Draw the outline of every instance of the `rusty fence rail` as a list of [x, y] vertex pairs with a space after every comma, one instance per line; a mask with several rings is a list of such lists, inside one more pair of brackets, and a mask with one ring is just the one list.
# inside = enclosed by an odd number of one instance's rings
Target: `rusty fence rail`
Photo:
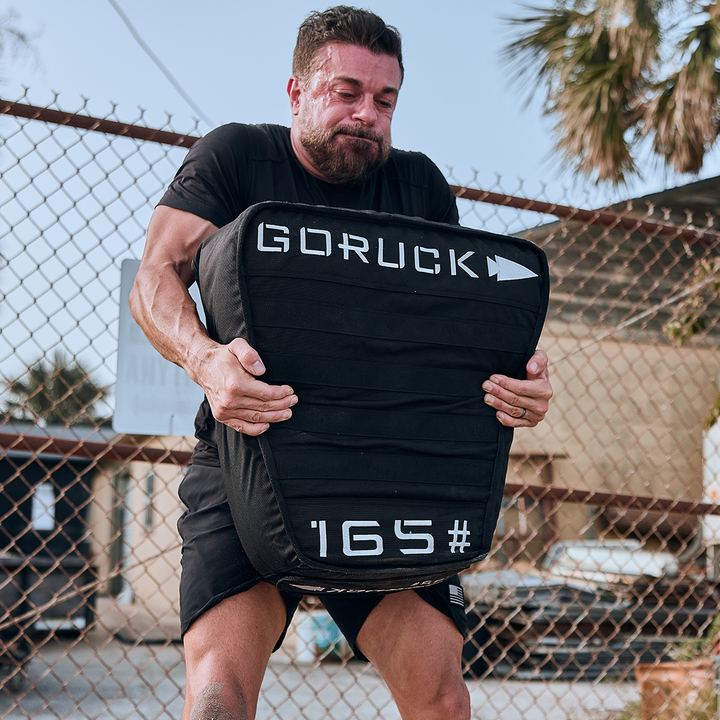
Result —
[[[550, 357], [555, 396], [547, 421], [540, 428], [516, 432], [501, 517], [491, 555], [463, 577], [472, 632], [464, 649], [464, 668], [477, 718], [639, 718], [650, 672], [687, 657], [707, 674], [713, 652], [720, 595], [720, 431], [716, 425], [719, 359], [716, 200], [719, 182], [709, 180], [601, 209], [576, 208], [561, 198], [525, 198], [459, 180], [448, 173], [465, 225], [527, 237], [547, 251], [552, 277], [550, 309], [542, 344]], [[181, 715], [184, 665], [177, 614], [180, 555], [175, 525], [183, 510], [176, 491], [192, 449], [192, 438], [116, 430], [111, 416], [122, 398], [116, 395], [123, 267], [139, 258], [150, 213], [196, 136], [119, 120], [28, 103], [0, 100], [0, 671], [0, 715], [11, 718], [172, 718]], [[316, 598], [306, 598], [283, 647], [273, 656], [264, 682], [259, 718], [397, 718], [390, 696], [370, 666], [354, 659]], [[682, 705], [691, 717], [707, 717], [714, 702], [710, 680]], [[674, 716], [673, 694], [657, 699]]]

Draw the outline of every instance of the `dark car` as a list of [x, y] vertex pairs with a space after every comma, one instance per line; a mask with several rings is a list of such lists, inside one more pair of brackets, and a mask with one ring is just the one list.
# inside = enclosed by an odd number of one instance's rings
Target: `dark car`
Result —
[[528, 565], [464, 575], [463, 580], [466, 593], [470, 635], [463, 651], [469, 678], [489, 675], [525, 678], [566, 678], [631, 677], [635, 664], [670, 659], [687, 640], [703, 634], [718, 611], [720, 596], [717, 586], [696, 572], [681, 572], [672, 554], [645, 551], [638, 542], [559, 543], [550, 550], [542, 570]]

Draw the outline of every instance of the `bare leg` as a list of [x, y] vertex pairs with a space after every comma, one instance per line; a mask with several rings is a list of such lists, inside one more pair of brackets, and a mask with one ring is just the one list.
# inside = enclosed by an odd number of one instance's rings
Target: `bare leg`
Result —
[[228, 598], [207, 612], [194, 622], [184, 636], [186, 667], [186, 697], [182, 720], [252, 720], [255, 716], [260, 688], [271, 653], [284, 627], [286, 616], [285, 605], [276, 587], [263, 582], [245, 592]]
[[358, 647], [379, 671], [391, 691], [403, 720], [470, 720], [469, 694], [462, 676], [462, 652], [463, 638], [452, 620], [424, 601], [413, 591], [388, 594], [368, 617], [357, 638]]

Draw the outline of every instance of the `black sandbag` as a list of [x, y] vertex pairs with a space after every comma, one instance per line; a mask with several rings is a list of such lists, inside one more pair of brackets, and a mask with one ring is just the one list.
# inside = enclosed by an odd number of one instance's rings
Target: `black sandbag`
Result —
[[437, 583], [487, 556], [498, 517], [513, 434], [484, 402], [482, 384], [493, 372], [521, 378], [537, 344], [547, 310], [549, 278], [545, 253], [529, 241], [396, 215], [273, 202], [256, 204], [201, 244], [194, 265], [211, 337], [224, 345], [241, 336], [257, 349], [267, 369], [263, 382], [291, 385], [299, 399], [290, 420], [274, 424], [259, 438], [245, 436], [217, 422], [218, 443], [228, 497], [240, 539], [250, 559], [262, 576], [282, 588], [310, 592], [361, 592], [402, 589]]

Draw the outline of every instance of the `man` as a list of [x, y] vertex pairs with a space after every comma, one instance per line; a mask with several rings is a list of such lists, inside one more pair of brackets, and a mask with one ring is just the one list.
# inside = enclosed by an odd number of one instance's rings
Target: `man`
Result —
[[[292, 113], [292, 127], [230, 125], [217, 129], [195, 145], [151, 219], [144, 255], [131, 297], [132, 312], [158, 351], [181, 367], [205, 390], [206, 400], [197, 418], [198, 441], [191, 466], [179, 492], [188, 509], [178, 524], [183, 540], [181, 608], [187, 669], [187, 687], [184, 720], [254, 718], [262, 678], [272, 650], [280, 644], [299, 599], [262, 581], [245, 557], [236, 534], [224, 492], [214, 434], [215, 419], [251, 437], [288, 418], [299, 399], [290, 387], [266, 385], [259, 379], [265, 370], [260, 355], [240, 338], [223, 347], [209, 339], [187, 291], [192, 282], [191, 261], [200, 242], [251, 204], [267, 199], [400, 213], [446, 223], [459, 222], [454, 197], [440, 172], [425, 156], [391, 149], [390, 126], [403, 76], [400, 37], [373, 13], [340, 6], [309, 17], [300, 28], [288, 89]], [[465, 621], [463, 611], [448, 602], [447, 582], [427, 589], [358, 597], [330, 596], [322, 599], [358, 655], [372, 662], [386, 681], [404, 719], [469, 718], [469, 697], [461, 673], [461, 654]], [[545, 353], [539, 352], [529, 361], [526, 381], [493, 375], [484, 387], [486, 403], [496, 409], [499, 422], [516, 427], [536, 425], [546, 413], [551, 394]]]

